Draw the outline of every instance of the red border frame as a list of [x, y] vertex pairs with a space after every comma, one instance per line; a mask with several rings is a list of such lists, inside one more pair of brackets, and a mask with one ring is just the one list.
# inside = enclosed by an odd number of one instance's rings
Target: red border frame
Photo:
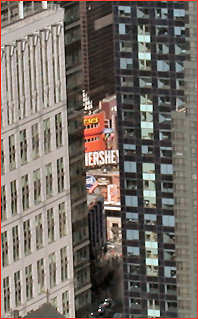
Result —
[[[198, 2], [198, 0], [181, 0], [179, 1], [188, 2]], [[82, 1], [87, 1], [85, 0], [72, 0], [77, 2]], [[1, 303], [0, 306], [0, 318], [2, 318], [1, 315]], [[1, 112], [0, 114], [0, 127], [1, 125]], [[1, 8], [1, 2], [4, 0], [0, 0], [0, 10]], [[197, 60], [197, 71], [198, 69], [198, 58]], [[0, 279], [1, 277], [1, 266], [0, 268]], [[126, 1], [124, 0], [113, 0], [116, 1]], [[0, 142], [0, 152], [1, 150], [1, 140]], [[197, 274], [198, 272], [198, 262], [197, 264]], [[198, 15], [198, 6], [197, 8], [197, 17]], [[197, 124], [198, 122], [198, 113], [197, 115]], [[198, 213], [197, 215], [197, 224], [198, 222]], [[60, 0], [63, 1], [71, 1], [69, 0]], [[1, 17], [0, 19], [0, 27], [1, 25]], [[198, 33], [197, 35], [197, 43], [198, 41]], [[0, 37], [0, 45], [1, 43], [1, 35]], [[198, 82], [198, 74], [197, 76], [197, 84]], [[197, 189], [197, 197], [198, 195], [198, 187]], [[197, 247], [197, 255], [198, 253], [198, 245]], [[198, 90], [197, 92], [197, 99], [198, 97]], [[197, 175], [198, 173], [198, 166], [197, 168]], [[198, 238], [198, 231], [197, 233], [197, 240]], [[197, 305], [198, 303], [198, 296], [197, 298]], [[16, 1], [14, 0], [7, 0], [10, 1]], [[100, 0], [93, 0], [96, 1], [102, 1]], [[103, 0], [106, 1], [112, 1], [110, 0]], [[166, 0], [169, 1], [175, 1], [173, 0]], [[187, 318], [190, 319], [196, 319], [194, 318]], [[0, 252], [1, 250], [1, 244], [0, 246]], [[197, 317], [195, 318], [198, 318], [198, 314], [197, 312]], [[149, 0], [152, 1], [157, 1], [155, 0]], [[173, 319], [171, 318], [165, 318], [168, 319]], [[184, 318], [178, 318], [181, 319], [186, 319]], [[132, 2], [133, 2], [133, 0], [129, 0]], [[198, 153], [197, 155], [197, 160], [198, 158]], [[1, 215], [0, 217], [0, 222], [1, 220]], [[32, 1], [30, 0], [25, 0], [28, 1]], [[140, 0], [135, 0], [138, 1], [142, 1]], [[148, 0], [143, 0], [146, 1], [150, 1]], [[146, 318], [141, 318], [144, 319], [148, 319]], [[48, 1], [52, 1], [54, 0], [50, 0]], [[1, 80], [1, 76], [0, 74], [0, 78]], [[1, 189], [0, 187], [0, 191], [1, 193]], [[161, 317], [160, 317], [160, 318], [164, 319]], [[15, 0], [18, 1], [20, 0]], [[198, 21], [197, 24], [198, 26]], [[198, 53], [198, 48], [197, 51]], [[1, 60], [0, 63], [1, 65]], [[198, 128], [197, 131], [198, 133]], [[1, 197], [0, 200], [1, 202]], [[1, 229], [0, 232], [1, 234]], [[198, 280], [197, 283], [198, 285]], [[34, 1], [36, 0], [32, 0]], [[163, 0], [159, 0], [161, 1]], [[197, 258], [198, 260], [198, 257]]]

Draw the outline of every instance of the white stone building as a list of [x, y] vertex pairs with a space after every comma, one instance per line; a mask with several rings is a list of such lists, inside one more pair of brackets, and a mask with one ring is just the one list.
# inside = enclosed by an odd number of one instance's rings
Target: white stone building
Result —
[[40, 11], [26, 17], [27, 8], [23, 7], [22, 0], [15, 5], [20, 19], [2, 27], [1, 50], [1, 114], [2, 118], [1, 137], [1, 203], [2, 269], [2, 317], [7, 318], [14, 317], [13, 313], [18, 309], [20, 316], [24, 316], [32, 310], [36, 310], [48, 300], [55, 305], [58, 311], [66, 317], [75, 317], [74, 300], [73, 259], [69, 172], [68, 136], [67, 125], [64, 38], [63, 22], [64, 10], [55, 6], [48, 6], [44, 0]]

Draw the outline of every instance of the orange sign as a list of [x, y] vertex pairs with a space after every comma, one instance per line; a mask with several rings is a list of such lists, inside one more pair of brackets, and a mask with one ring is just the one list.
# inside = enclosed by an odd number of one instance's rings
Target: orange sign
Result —
[[84, 125], [86, 126], [91, 124], [95, 124], [99, 122], [99, 121], [98, 117], [95, 117], [91, 118], [85, 118], [84, 121]]

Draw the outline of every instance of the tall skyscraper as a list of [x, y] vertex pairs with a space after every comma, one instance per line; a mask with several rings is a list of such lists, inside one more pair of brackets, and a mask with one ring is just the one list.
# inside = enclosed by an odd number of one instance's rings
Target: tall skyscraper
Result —
[[67, 105], [68, 123], [69, 145], [70, 176], [71, 194], [72, 224], [73, 243], [74, 263], [75, 293], [75, 299], [76, 315], [83, 312], [83, 308], [91, 303], [90, 263], [89, 248], [88, 218], [87, 195], [85, 185], [84, 145], [83, 126], [83, 117], [84, 113], [82, 92], [84, 88], [83, 81], [83, 71], [84, 65], [82, 61], [82, 7], [78, 1], [60, 1], [61, 8], [64, 8], [64, 26], [65, 48], [66, 72], [67, 94]]
[[175, 213], [175, 233], [176, 255], [177, 281], [178, 315], [179, 318], [192, 318], [196, 317], [197, 311], [197, 202], [196, 198], [197, 170], [196, 158], [197, 150], [197, 82], [196, 78], [197, 72], [197, 27], [196, 20], [197, 2], [189, 2], [190, 48], [190, 60], [184, 63], [185, 71], [185, 80], [184, 85], [185, 89], [186, 103], [183, 109], [173, 112], [172, 135], [173, 146], [174, 188], [175, 205], [174, 209]]
[[1, 209], [2, 295], [2, 316], [6, 318], [24, 316], [30, 311], [35, 310], [48, 301], [54, 305], [65, 317], [75, 317], [72, 233], [70, 194], [68, 131], [66, 96], [65, 58], [64, 45], [64, 31], [63, 26], [64, 10], [54, 5], [47, 5], [45, 1], [37, 3], [31, 1], [27, 2], [11, 2], [4, 1], [2, 5], [2, 14], [3, 26], [1, 36], [1, 120]]
[[188, 3], [177, 1], [165, 1], [151, 2], [113, 2], [115, 39], [116, 85], [118, 112], [121, 188], [121, 201], [123, 236], [124, 290], [124, 314], [133, 317], [178, 317], [177, 304], [175, 242], [175, 231], [173, 173], [171, 129], [171, 112], [186, 105], [184, 90], [184, 61], [189, 58], [189, 48]]

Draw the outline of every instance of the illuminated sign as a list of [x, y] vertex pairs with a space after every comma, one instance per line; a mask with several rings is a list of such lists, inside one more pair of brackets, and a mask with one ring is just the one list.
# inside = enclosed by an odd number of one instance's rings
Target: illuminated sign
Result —
[[94, 118], [85, 118], [84, 121], [84, 125], [86, 126], [91, 124], [95, 124], [99, 122], [99, 119], [96, 117], [92, 117]]
[[115, 165], [119, 163], [119, 154], [118, 150], [104, 150], [106, 151], [91, 152], [85, 153], [85, 166], [90, 167], [105, 165]]

